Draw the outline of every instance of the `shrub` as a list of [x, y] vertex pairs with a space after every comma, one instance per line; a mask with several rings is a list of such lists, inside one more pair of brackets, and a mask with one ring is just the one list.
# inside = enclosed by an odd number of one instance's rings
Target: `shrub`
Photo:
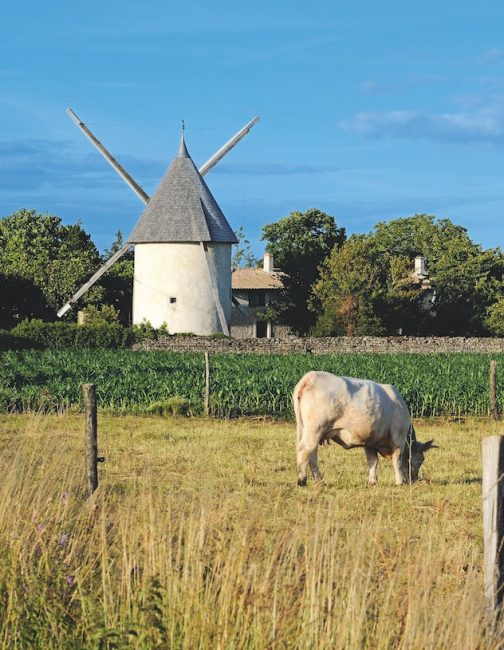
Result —
[[119, 323], [119, 312], [113, 305], [102, 305], [98, 306], [94, 305], [89, 305], [80, 312], [83, 318], [82, 325], [87, 325], [100, 326]]
[[118, 324], [86, 325], [80, 326], [74, 323], [58, 322], [50, 323], [35, 319], [30, 321], [24, 321], [12, 329], [6, 336], [0, 337], [0, 346], [4, 349], [38, 348], [51, 349], [80, 348], [110, 348], [114, 349], [128, 347], [132, 341], [132, 334], [130, 328], [125, 328]]
[[146, 414], [157, 415], [188, 415], [190, 410], [190, 402], [188, 399], [181, 397], [175, 396], [164, 400], [155, 401], [149, 404], [145, 410]]

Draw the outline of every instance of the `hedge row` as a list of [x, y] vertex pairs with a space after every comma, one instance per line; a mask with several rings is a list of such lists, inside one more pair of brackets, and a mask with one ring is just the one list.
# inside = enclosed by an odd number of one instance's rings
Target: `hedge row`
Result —
[[44, 322], [40, 320], [23, 321], [9, 331], [0, 330], [0, 350], [41, 349], [92, 348], [102, 348], [117, 349], [130, 347], [133, 343], [147, 339], [157, 339], [160, 333], [167, 334], [164, 330], [157, 331], [148, 324], [125, 327], [117, 323], [96, 325], [78, 325], [74, 323], [58, 322]]

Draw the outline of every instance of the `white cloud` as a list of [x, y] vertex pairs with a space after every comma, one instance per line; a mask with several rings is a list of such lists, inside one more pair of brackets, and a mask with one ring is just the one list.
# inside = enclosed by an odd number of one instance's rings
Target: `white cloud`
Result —
[[390, 86], [371, 80], [367, 80], [360, 83], [357, 87], [359, 92], [363, 95], [370, 96], [375, 95], [388, 94], [394, 91]]
[[504, 140], [504, 102], [499, 102], [480, 107], [472, 111], [434, 114], [427, 113], [420, 111], [404, 111], [398, 110], [378, 112], [361, 112], [349, 119], [339, 122], [339, 126], [345, 130], [374, 138], [393, 137], [424, 139], [430, 139], [444, 142], [501, 144]]

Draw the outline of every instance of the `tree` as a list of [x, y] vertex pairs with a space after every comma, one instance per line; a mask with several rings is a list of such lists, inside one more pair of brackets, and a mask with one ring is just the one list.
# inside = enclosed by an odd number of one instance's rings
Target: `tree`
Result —
[[258, 260], [253, 253], [250, 245], [250, 241], [246, 239], [243, 226], [240, 226], [238, 230], [235, 234], [239, 242], [233, 245], [233, 254], [231, 264], [232, 268], [254, 268], [258, 266]]
[[30, 280], [16, 276], [8, 276], [0, 274], [1, 297], [0, 306], [0, 329], [10, 329], [23, 320], [27, 319], [38, 318], [48, 319], [52, 316], [53, 312], [48, 305], [45, 297], [40, 288], [38, 287]]
[[339, 248], [335, 247], [324, 263], [318, 281], [314, 284], [312, 298], [309, 303], [310, 307], [317, 315], [317, 321], [311, 333], [317, 336], [327, 336], [332, 335], [343, 336], [380, 335], [384, 333], [384, 327], [379, 314], [382, 310], [384, 299], [384, 278], [379, 264], [378, 253], [372, 241], [368, 238], [354, 235]]
[[[134, 262], [134, 253], [131, 249], [121, 257], [100, 279], [99, 284], [103, 288], [104, 292], [102, 300], [105, 305], [109, 305], [119, 312], [119, 319], [122, 324], [129, 325], [131, 320], [131, 316], [133, 292]], [[106, 250], [101, 261], [102, 265], [112, 255], [123, 247], [124, 243], [122, 233], [119, 229], [115, 240], [112, 244], [110, 249]]]
[[315, 322], [315, 314], [309, 309], [308, 304], [312, 286], [319, 278], [319, 267], [334, 247], [340, 247], [345, 240], [345, 229], [338, 227], [333, 217], [317, 209], [310, 209], [303, 213], [296, 211], [274, 223], [263, 226], [262, 239], [267, 241], [266, 250], [274, 256], [275, 266], [279, 267], [283, 273], [284, 288], [279, 299], [271, 307], [269, 311], [270, 316], [288, 325], [297, 333], [306, 334]]
[[[40, 290], [46, 302], [37, 316], [55, 318], [56, 312], [72, 294], [96, 269], [100, 261], [99, 253], [89, 236], [79, 224], [63, 225], [59, 217], [22, 209], [0, 220], [0, 272], [6, 276], [19, 278], [28, 282]], [[99, 291], [94, 290], [95, 299], [99, 297]], [[92, 293], [88, 299], [94, 299]]]
[[[360, 333], [371, 334], [377, 332], [376, 323], [380, 323], [382, 331], [388, 334], [399, 333], [417, 335], [433, 334], [440, 335], [481, 335], [488, 332], [485, 320], [489, 307], [496, 301], [502, 286], [504, 259], [500, 249], [482, 250], [480, 246], [471, 241], [465, 228], [454, 224], [448, 219], [435, 220], [433, 216], [417, 215], [410, 217], [377, 224], [369, 235], [364, 236], [365, 245], [357, 246], [353, 237], [347, 243], [348, 249], [341, 249], [341, 260], [337, 251], [325, 267], [322, 280], [314, 291], [312, 306], [319, 311], [316, 331], [335, 334], [345, 328], [339, 309], [351, 294], [354, 303], [367, 304], [366, 309], [371, 309], [375, 319], [370, 326], [360, 325]], [[426, 304], [426, 288], [412, 278], [413, 260], [418, 254], [426, 258], [433, 295], [433, 303]], [[348, 286], [351, 278], [357, 274], [362, 276], [362, 285]], [[351, 320], [345, 327], [352, 327]]]
[[504, 294], [498, 300], [489, 307], [487, 312], [487, 316], [485, 323], [491, 333], [495, 335], [495, 336], [504, 337]]

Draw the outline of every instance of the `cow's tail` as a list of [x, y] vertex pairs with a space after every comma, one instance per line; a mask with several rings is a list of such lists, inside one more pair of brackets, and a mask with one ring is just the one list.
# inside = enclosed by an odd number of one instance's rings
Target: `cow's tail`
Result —
[[302, 379], [296, 386], [293, 392], [293, 404], [296, 420], [296, 439], [299, 444], [303, 436], [303, 425], [300, 406], [300, 401], [303, 393], [304, 387], [304, 383]]
[[302, 440], [303, 434], [303, 423], [301, 413], [300, 403], [304, 392], [311, 385], [313, 378], [313, 373], [307, 373], [297, 384], [293, 392], [293, 403], [297, 427], [297, 440], [298, 444]]

